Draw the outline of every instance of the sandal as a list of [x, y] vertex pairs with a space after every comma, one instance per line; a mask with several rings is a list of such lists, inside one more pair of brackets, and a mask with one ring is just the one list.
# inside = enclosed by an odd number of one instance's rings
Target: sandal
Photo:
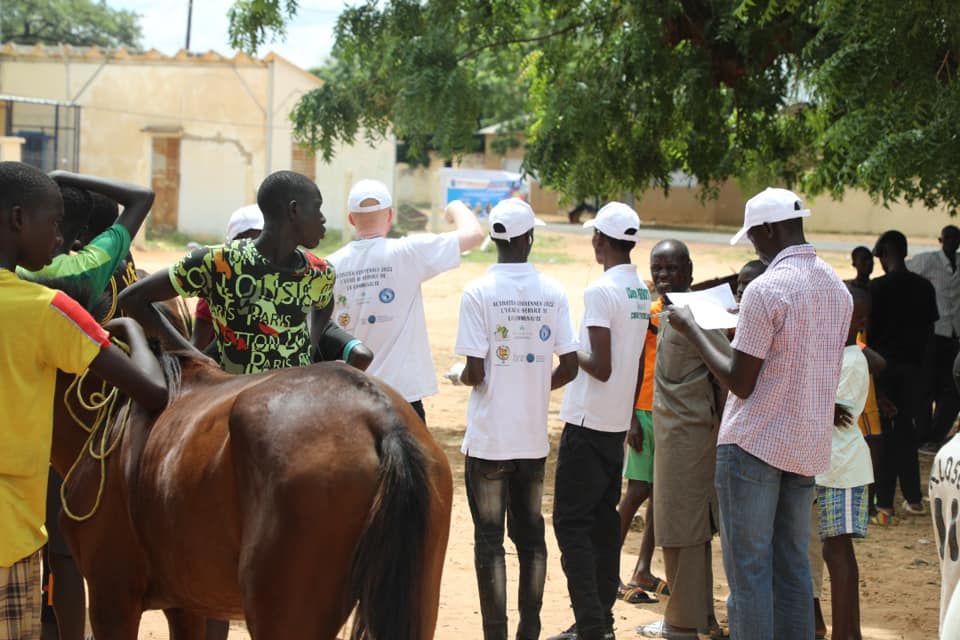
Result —
[[631, 583], [626, 585], [622, 585], [622, 589], [618, 589], [618, 597], [629, 604], [656, 604], [660, 601], [649, 594], [641, 587], [635, 584]]
[[654, 576], [652, 583], [637, 583], [637, 586], [654, 593], [658, 596], [670, 596], [670, 590], [668, 584], [662, 579]]
[[892, 512], [885, 509], [878, 508], [875, 514], [871, 515], [870, 519], [870, 523], [884, 527], [888, 527], [894, 524], [894, 518]]

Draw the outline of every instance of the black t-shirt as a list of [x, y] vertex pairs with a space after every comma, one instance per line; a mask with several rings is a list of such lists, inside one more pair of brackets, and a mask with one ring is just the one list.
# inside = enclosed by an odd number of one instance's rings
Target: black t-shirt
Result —
[[872, 299], [872, 306], [867, 329], [867, 341], [869, 346], [894, 363], [922, 365], [924, 348], [928, 338], [932, 333], [932, 325], [939, 317], [934, 289], [931, 283], [920, 275], [905, 270], [888, 274], [870, 281], [869, 289]]

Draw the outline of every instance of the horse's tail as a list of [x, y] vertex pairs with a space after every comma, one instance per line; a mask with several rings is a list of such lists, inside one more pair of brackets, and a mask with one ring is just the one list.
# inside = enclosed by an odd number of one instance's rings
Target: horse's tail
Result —
[[430, 505], [430, 484], [425, 456], [419, 444], [402, 422], [396, 418], [394, 424], [387, 428], [379, 443], [379, 470], [378, 483], [368, 518], [355, 550], [350, 578], [351, 592], [358, 600], [350, 640], [422, 640], [422, 620], [420, 599], [426, 572], [422, 570]]

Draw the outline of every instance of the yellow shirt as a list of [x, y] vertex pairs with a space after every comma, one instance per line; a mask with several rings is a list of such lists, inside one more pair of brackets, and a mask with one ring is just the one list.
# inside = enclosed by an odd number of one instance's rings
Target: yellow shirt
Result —
[[53, 407], [57, 368], [69, 373], [81, 373], [109, 342], [109, 336], [81, 306], [64, 293], [22, 280], [10, 271], [0, 268], [0, 567], [8, 567], [39, 549], [46, 542], [45, 517], [45, 498], [52, 439]]

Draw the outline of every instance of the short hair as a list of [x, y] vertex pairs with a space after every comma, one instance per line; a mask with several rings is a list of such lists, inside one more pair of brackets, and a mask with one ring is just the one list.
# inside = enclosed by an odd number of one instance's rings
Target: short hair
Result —
[[283, 170], [272, 173], [263, 180], [257, 192], [257, 204], [267, 220], [274, 218], [282, 213], [290, 202], [317, 189], [316, 184], [306, 176], [292, 171]]
[[885, 247], [893, 251], [896, 256], [900, 258], [906, 258], [908, 251], [908, 244], [905, 235], [899, 231], [895, 230], [890, 230], [883, 233], [879, 238], [876, 244], [876, 248]]
[[605, 234], [597, 228], [597, 233], [605, 238], [613, 250], [619, 253], [628, 254], [635, 248], [637, 242], [614, 238]]
[[119, 206], [117, 202], [110, 198], [102, 194], [95, 192], [90, 192], [92, 204], [91, 209], [91, 213], [87, 228], [89, 233], [94, 236], [103, 232], [115, 223], [119, 215]]
[[651, 250], [651, 256], [656, 252], [667, 248], [671, 248], [679, 253], [680, 257], [685, 258], [689, 261], [691, 261], [689, 249], [685, 243], [676, 239], [665, 239], [656, 243]]
[[48, 176], [34, 167], [20, 162], [7, 161], [0, 163], [0, 210], [8, 210], [16, 206], [34, 206], [50, 198], [60, 199], [60, 193], [57, 184]]
[[851, 260], [856, 260], [859, 255], [863, 255], [868, 258], [872, 259], [873, 255], [872, 251], [868, 247], [860, 245], [854, 248], [851, 253]]
[[744, 264], [741, 268], [739, 273], [747, 272], [752, 271], [757, 271], [757, 275], [763, 274], [768, 266], [764, 262], [758, 259], [753, 259]]
[[73, 241], [88, 225], [92, 209], [92, 199], [90, 193], [83, 189], [68, 185], [60, 185], [60, 191], [64, 206], [64, 216], [60, 226], [60, 230], [65, 240]]

